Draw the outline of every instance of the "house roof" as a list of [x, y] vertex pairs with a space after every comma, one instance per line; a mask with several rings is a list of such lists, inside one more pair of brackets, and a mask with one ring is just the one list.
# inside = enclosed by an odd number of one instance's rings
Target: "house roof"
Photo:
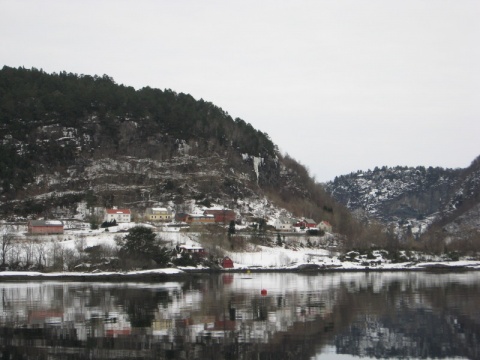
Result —
[[58, 220], [30, 220], [29, 223], [32, 226], [48, 226], [52, 227], [63, 226], [63, 222]]
[[130, 209], [106, 209], [107, 214], [131, 214]]
[[212, 209], [206, 209], [204, 212], [204, 213], [209, 214], [230, 214], [234, 213], [234, 211], [230, 209], [223, 209], [216, 208]]
[[296, 220], [291, 218], [285, 217], [282, 217], [278, 218], [278, 221], [283, 224], [289, 224], [293, 225], [296, 221]]
[[189, 214], [187, 215], [193, 218], [214, 218], [214, 215], [212, 214]]
[[205, 249], [201, 246], [195, 245], [189, 245], [183, 244], [185, 245], [180, 245], [179, 248], [182, 248], [188, 250], [201, 250]]

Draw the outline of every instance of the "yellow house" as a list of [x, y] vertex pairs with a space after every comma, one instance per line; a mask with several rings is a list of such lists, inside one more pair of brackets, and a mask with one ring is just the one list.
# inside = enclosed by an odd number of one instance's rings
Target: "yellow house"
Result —
[[146, 214], [146, 218], [148, 221], [157, 222], [171, 222], [172, 220], [172, 213], [166, 208], [148, 208]]

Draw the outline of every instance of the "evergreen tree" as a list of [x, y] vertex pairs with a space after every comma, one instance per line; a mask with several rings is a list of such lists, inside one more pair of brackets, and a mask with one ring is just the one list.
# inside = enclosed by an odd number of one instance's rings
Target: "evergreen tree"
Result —
[[160, 266], [167, 265], [170, 259], [170, 252], [164, 247], [160, 243], [152, 229], [142, 226], [135, 226], [129, 230], [128, 234], [122, 239], [117, 239], [118, 244], [120, 247], [120, 255], [123, 257], [129, 257], [144, 261], [153, 260]]
[[236, 230], [235, 227], [235, 221], [233, 220], [231, 220], [229, 224], [228, 232], [228, 236], [230, 237], [235, 234]]

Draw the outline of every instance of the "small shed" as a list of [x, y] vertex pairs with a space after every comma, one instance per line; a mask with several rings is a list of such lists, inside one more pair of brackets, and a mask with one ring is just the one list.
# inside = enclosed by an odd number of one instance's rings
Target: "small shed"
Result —
[[221, 266], [224, 268], [232, 268], [234, 267], [233, 260], [226, 256], [226, 258], [225, 256], [221, 262]]

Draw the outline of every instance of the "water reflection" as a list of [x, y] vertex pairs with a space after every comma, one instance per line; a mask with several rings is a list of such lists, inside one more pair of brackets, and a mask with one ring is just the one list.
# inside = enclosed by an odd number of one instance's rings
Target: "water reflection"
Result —
[[227, 274], [197, 277], [188, 281], [157, 284], [139, 283], [110, 284], [106, 283], [66, 283], [60, 282], [28, 283], [1, 283], [0, 288], [2, 298], [0, 306], [0, 348], [4, 359], [200, 359], [288, 359], [339, 358], [344, 354], [364, 358], [441, 358], [460, 357], [474, 359], [480, 358], [480, 312], [478, 305], [480, 298], [480, 279], [477, 273], [443, 274], [413, 273], [361, 273], [310, 275], [276, 274]]

